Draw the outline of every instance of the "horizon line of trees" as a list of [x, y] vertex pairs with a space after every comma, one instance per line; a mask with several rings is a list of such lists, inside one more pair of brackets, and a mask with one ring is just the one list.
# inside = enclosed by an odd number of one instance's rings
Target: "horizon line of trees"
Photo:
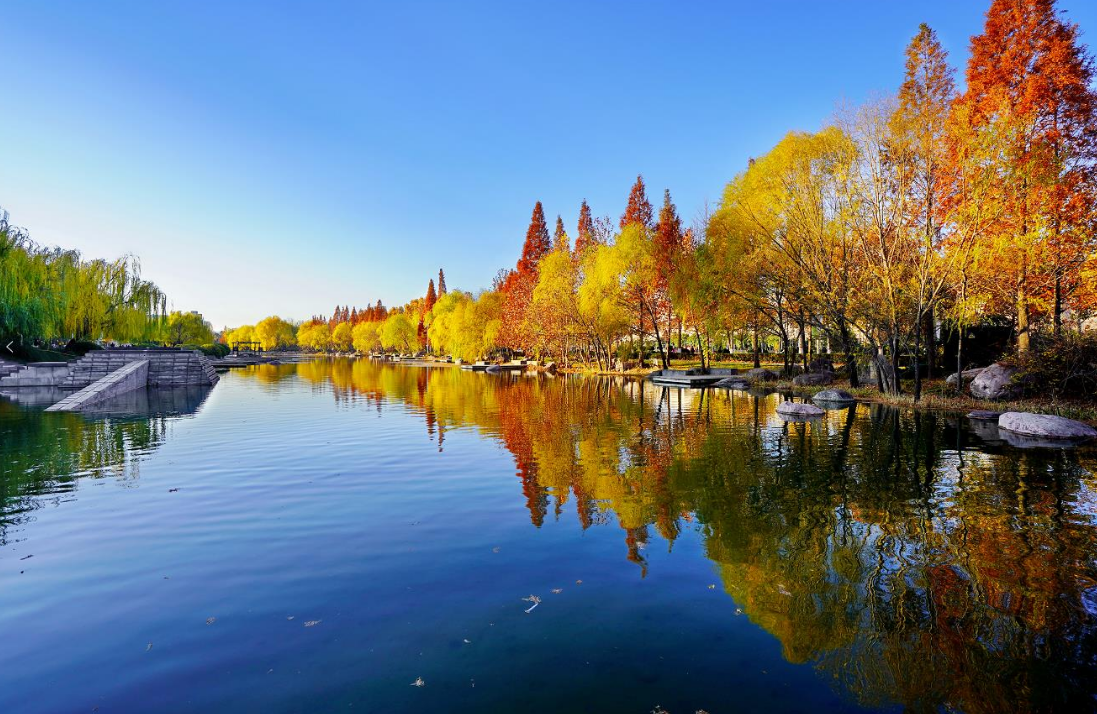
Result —
[[1097, 307], [1097, 100], [1093, 87], [1093, 60], [1053, 0], [993, 0], [983, 33], [973, 38], [964, 92], [958, 92], [949, 58], [933, 30], [923, 23], [907, 48], [904, 80], [896, 93], [844, 111], [818, 132], [792, 132], [728, 183], [715, 211], [704, 210], [686, 230], [667, 190], [657, 215], [638, 176], [619, 222], [594, 218], [584, 200], [573, 244], [559, 215], [551, 237], [542, 203], [536, 202], [521, 255], [513, 269], [500, 271], [491, 290], [475, 296], [455, 290], [424, 316], [430, 348], [465, 358], [500, 349], [585, 362], [607, 369], [624, 344], [642, 361], [647, 344], [665, 368], [673, 346], [693, 342], [704, 366], [717, 342], [749, 342], [757, 360], [760, 340], [776, 341], [787, 372], [798, 358], [806, 370], [814, 336], [822, 336], [840, 357], [854, 387], [866, 362], [882, 390], [898, 393], [901, 358], [913, 363], [915, 397], [921, 393], [922, 365], [933, 366], [939, 325], [958, 334], [957, 371], [962, 368], [963, 334], [975, 324], [1008, 323], [1017, 354], [1030, 352], [1035, 337], [1062, 338], [1065, 326], [1079, 328]]
[[820, 352], [835, 353], [855, 387], [868, 371], [883, 391], [900, 392], [901, 361], [912, 364], [916, 399], [926, 370], [938, 367], [939, 338], [954, 335], [957, 372], [962, 371], [965, 335], [980, 325], [1005, 325], [1018, 356], [1032, 351], [1035, 340], [1059, 341], [1097, 311], [1097, 96], [1093, 88], [1093, 59], [1053, 0], [992, 0], [982, 34], [972, 38], [964, 91], [958, 91], [949, 58], [933, 30], [923, 23], [907, 47], [904, 78], [897, 91], [840, 112], [818, 132], [793, 131], [728, 182], [718, 206], [703, 209], [686, 228], [667, 189], [657, 212], [639, 175], [620, 219], [596, 218], [583, 200], [573, 240], [559, 215], [551, 232], [541, 201], [535, 204], [519, 259], [513, 268], [500, 270], [491, 288], [477, 293], [429, 287], [425, 297], [362, 319], [358, 310], [338, 309], [331, 319], [314, 318], [296, 328], [296, 342], [304, 349], [432, 351], [467, 360], [512, 352], [606, 369], [650, 356], [666, 368], [675, 349], [691, 349], [705, 367], [718, 347], [751, 351], [756, 365], [767, 345], [778, 354], [788, 374]]

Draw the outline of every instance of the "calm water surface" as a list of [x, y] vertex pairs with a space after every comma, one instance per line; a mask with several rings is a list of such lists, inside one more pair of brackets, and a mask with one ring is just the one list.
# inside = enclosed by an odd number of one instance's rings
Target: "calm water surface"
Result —
[[155, 395], [100, 415], [45, 414], [38, 408], [0, 400], [0, 712], [619, 712], [862, 711], [866, 710], [1087, 711], [1097, 703], [1097, 450], [1019, 450], [957, 418], [859, 405], [812, 424], [788, 424], [775, 415], [778, 395], [670, 390], [599, 379], [511, 377], [343, 360], [232, 371], [214, 389]]

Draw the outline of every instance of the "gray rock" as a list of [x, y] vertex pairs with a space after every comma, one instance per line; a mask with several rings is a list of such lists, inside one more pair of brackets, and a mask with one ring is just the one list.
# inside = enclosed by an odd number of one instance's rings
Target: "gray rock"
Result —
[[825, 414], [825, 410], [810, 404], [787, 401], [780, 404], [776, 409], [777, 413], [783, 416], [798, 419], [802, 419], [819, 417]]
[[748, 382], [762, 382], [777, 381], [779, 377], [776, 373], [764, 368], [755, 368], [746, 372], [743, 376]]
[[1002, 413], [1001, 412], [984, 410], [975, 410], [967, 414], [968, 419], [982, 421], [993, 421], [997, 422]]
[[[969, 383], [982, 373], [985, 368], [972, 368], [962, 372], [963, 379], [965, 384]], [[955, 387], [957, 382], [956, 373], [951, 373], [946, 379], [947, 384]]]
[[1006, 412], [999, 417], [998, 424], [1000, 430], [1023, 436], [1043, 440], [1065, 441], [1077, 443], [1097, 438], [1097, 429], [1082, 422], [1053, 415], [1038, 414], [1021, 412]]
[[714, 387], [735, 389], [744, 390], [748, 389], [750, 385], [743, 377], [728, 377], [713, 384]]
[[820, 386], [830, 384], [834, 379], [834, 374], [830, 372], [812, 372], [799, 375], [792, 380], [794, 385], [803, 386]]
[[817, 402], [821, 402], [829, 404], [850, 404], [856, 401], [855, 397], [851, 394], [843, 390], [830, 389], [819, 392], [813, 396], [813, 401]]
[[982, 370], [973, 380], [970, 387], [971, 394], [978, 398], [995, 400], [1000, 399], [1014, 398], [1020, 395], [1020, 387], [1012, 383], [1012, 379], [1017, 372], [1017, 368], [1000, 363], [995, 363]]

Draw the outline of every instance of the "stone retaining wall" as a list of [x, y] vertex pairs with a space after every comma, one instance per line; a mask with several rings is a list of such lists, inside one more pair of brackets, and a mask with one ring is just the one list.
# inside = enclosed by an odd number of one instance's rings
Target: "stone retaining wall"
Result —
[[149, 375], [149, 360], [139, 360], [131, 362], [46, 409], [46, 411], [76, 411], [84, 409], [147, 386]]
[[148, 386], [214, 385], [219, 379], [210, 360], [197, 350], [161, 349], [148, 349], [98, 350], [90, 352], [78, 361], [62, 386], [80, 388], [88, 385], [132, 362], [148, 361]]

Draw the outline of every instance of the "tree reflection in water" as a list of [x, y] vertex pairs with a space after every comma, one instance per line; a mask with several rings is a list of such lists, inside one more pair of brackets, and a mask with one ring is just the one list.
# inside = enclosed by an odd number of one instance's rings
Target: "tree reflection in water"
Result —
[[524, 500], [534, 527], [572, 507], [582, 528], [615, 523], [624, 530], [624, 555], [648, 572], [643, 550], [655, 531], [672, 546], [682, 529], [697, 530], [727, 592], [751, 619], [781, 641], [787, 660], [812, 664], [863, 705], [973, 711], [1090, 709], [1097, 689], [1097, 461], [1093, 447], [1071, 451], [1015, 450], [973, 435], [964, 419], [864, 405], [808, 423], [786, 423], [774, 412], [781, 396], [729, 391], [683, 391], [612, 379], [487, 375], [450, 368], [420, 369], [344, 359], [250, 370], [255, 379], [274, 381], [296, 374], [345, 403], [411, 410], [422, 415], [428, 435], [443, 449], [447, 430], [472, 429], [503, 444], [514, 458]]
[[175, 418], [194, 414], [200, 409], [210, 391], [210, 387], [182, 387], [134, 392], [104, 406], [111, 410], [87, 414], [64, 412], [47, 413], [39, 409], [27, 409], [14, 402], [0, 399], [0, 546], [7, 544], [9, 528], [27, 523], [35, 511], [47, 505], [54, 505], [77, 487], [80, 479], [112, 477], [122, 486], [134, 482], [140, 477], [140, 466], [145, 456], [165, 443]]

